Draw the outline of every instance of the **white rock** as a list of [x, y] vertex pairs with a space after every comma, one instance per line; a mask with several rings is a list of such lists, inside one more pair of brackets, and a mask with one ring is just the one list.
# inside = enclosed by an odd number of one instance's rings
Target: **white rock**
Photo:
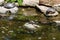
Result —
[[40, 27], [39, 25], [29, 23], [25, 23], [24, 26], [26, 28], [32, 30], [34, 30]]
[[46, 13], [47, 9], [50, 9], [48, 7], [41, 5], [35, 4], [37, 8], [39, 8], [42, 12]]
[[22, 9], [23, 13], [25, 10], [26, 9]]
[[55, 21], [55, 22], [60, 24], [60, 21]]
[[31, 21], [29, 22], [34, 24], [35, 22], [31, 20]]
[[4, 2], [4, 0], [0, 0], [0, 4], [1, 6]]
[[56, 26], [60, 26], [60, 21], [55, 21], [56, 25]]
[[15, 31], [11, 30], [9, 31], [7, 32], [10, 33], [14, 32]]
[[29, 29], [36, 29], [32, 24], [26, 23], [24, 26]]
[[5, 33], [3, 30], [2, 33]]
[[[48, 10], [50, 12], [50, 11], [52, 12], [51, 14], [50, 13], [48, 13], [48, 16], [55, 16], [58, 15], [58, 12], [55, 9], [41, 5], [35, 4], [37, 8], [39, 8], [45, 15], [47, 15], [46, 13], [47, 13]], [[54, 12], [54, 13], [53, 12]]]
[[8, 29], [5, 27], [0, 27], [3, 29], [7, 31]]
[[38, 4], [39, 2], [39, 0], [23, 0], [22, 6], [23, 5], [35, 6], [35, 4]]
[[18, 7], [15, 7], [11, 9], [7, 9], [12, 13], [16, 13], [18, 11]]
[[43, 38], [42, 37], [38, 37], [39, 40]]
[[54, 37], [53, 37], [53, 40], [57, 39]]
[[41, 26], [34, 24], [33, 25], [37, 28], [39, 28]]
[[7, 9], [2, 6], [2, 8], [0, 5], [0, 13], [4, 14], [9, 10]]
[[0, 6], [0, 13], [3, 13], [4, 14], [9, 11], [13, 14], [17, 12], [18, 11], [18, 7], [13, 7], [15, 8], [8, 9], [2, 6], [1, 8]]

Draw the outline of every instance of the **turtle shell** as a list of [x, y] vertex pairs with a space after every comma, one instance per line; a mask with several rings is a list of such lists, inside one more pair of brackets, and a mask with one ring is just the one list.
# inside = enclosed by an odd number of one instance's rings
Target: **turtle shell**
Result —
[[8, 3], [4, 4], [4, 7], [8, 9], [14, 8], [15, 6], [15, 4], [11, 3]]
[[56, 10], [52, 8], [49, 8], [49, 10], [48, 8], [46, 12], [48, 12], [47, 14], [49, 14], [49, 12], [50, 12], [55, 13]]
[[45, 15], [48, 16], [48, 14], [53, 14], [57, 11], [53, 8], [49, 8], [49, 10], [48, 8]]

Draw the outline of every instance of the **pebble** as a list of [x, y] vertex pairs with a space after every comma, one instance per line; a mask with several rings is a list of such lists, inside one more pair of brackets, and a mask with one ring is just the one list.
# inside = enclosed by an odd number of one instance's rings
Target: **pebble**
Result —
[[57, 39], [54, 37], [53, 37], [53, 40]]
[[38, 37], [38, 39], [43, 39], [40, 37]]
[[2, 29], [7, 30], [9, 30], [5, 27], [2, 27]]
[[5, 29], [7, 28], [3, 27], [1, 28]]
[[22, 9], [23, 13], [25, 10], [26, 9]]
[[11, 30], [9, 31], [7, 32], [10, 33], [14, 32], [15, 31]]
[[2, 33], [5, 33], [3, 30]]
[[18, 27], [21, 28], [21, 26]]

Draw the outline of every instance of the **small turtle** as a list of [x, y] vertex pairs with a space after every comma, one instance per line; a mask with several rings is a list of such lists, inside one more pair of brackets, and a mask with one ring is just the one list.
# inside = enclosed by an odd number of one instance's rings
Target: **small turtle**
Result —
[[17, 12], [18, 11], [18, 7], [16, 6], [14, 5], [16, 4], [11, 3], [8, 3], [4, 4], [4, 6], [1, 6], [0, 9], [0, 13], [6, 14], [4, 13], [9, 12], [12, 14]]
[[5, 5], [4, 3], [4, 8], [8, 11], [10, 11], [12, 13], [16, 13], [18, 11], [18, 7], [13, 3], [6, 3]]
[[14, 8], [15, 6], [15, 4], [13, 3], [8, 3], [4, 4], [4, 7], [8, 9]]
[[47, 10], [45, 15], [48, 16], [57, 16], [58, 14], [58, 13], [54, 8], [51, 8], [47, 9]]
[[[6, 3], [6, 4], [4, 4], [3, 6], [0, 6], [0, 15], [2, 15], [2, 16], [9, 16], [5, 13], [10, 12], [11, 15], [8, 18], [10, 20], [10, 19], [13, 19], [15, 16], [13, 16], [14, 15], [17, 13], [18, 10], [18, 7], [14, 3]], [[12, 15], [12, 16], [11, 16]]]
[[46, 6], [42, 5], [40, 5], [36, 4], [36, 7], [40, 9], [43, 13], [44, 15], [49, 16], [57, 16], [58, 14], [58, 12], [52, 7], [47, 7], [47, 4]]

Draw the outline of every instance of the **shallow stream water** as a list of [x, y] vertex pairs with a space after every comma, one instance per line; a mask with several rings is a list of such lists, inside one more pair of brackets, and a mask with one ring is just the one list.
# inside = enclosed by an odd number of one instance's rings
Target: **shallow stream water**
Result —
[[[50, 24], [41, 24], [46, 22], [47, 21], [48, 21], [45, 16], [41, 13], [40, 13], [38, 9], [34, 8], [29, 8], [31, 7], [25, 8], [27, 7], [23, 8], [21, 7], [20, 9], [19, 7], [19, 11], [16, 13], [16, 17], [12, 20], [2, 19], [0, 21], [0, 40], [60, 40], [60, 31], [59, 27], [56, 27], [54, 23], [54, 25]], [[31, 33], [29, 32], [28, 34], [28, 30], [27, 30], [22, 26], [27, 22], [30, 21], [37, 21], [39, 26], [41, 27], [36, 30], [34, 31], [36, 32]], [[53, 19], [53, 18], [52, 17], [52, 19]], [[41, 22], [42, 22], [43, 23], [41, 23]]]

